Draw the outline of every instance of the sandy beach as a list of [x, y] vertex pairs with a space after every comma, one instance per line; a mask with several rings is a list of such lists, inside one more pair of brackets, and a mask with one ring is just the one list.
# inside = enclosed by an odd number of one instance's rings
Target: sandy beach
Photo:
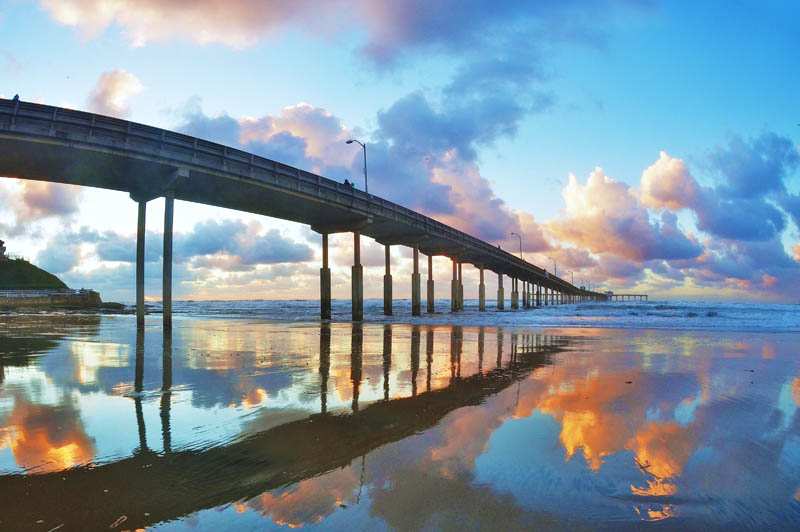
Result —
[[2, 377], [0, 389], [0, 491], [26, 488], [28, 497], [0, 502], [2, 527], [28, 529], [121, 526], [176, 530], [225, 526], [242, 530], [314, 525], [366, 529], [460, 528], [465, 522], [480, 528], [627, 528], [653, 521], [680, 528], [790, 528], [800, 524], [800, 455], [797, 407], [800, 402], [798, 333], [555, 327], [320, 323], [292, 323], [236, 318], [182, 318], [166, 338], [156, 318], [137, 336], [130, 316], [32, 315], [4, 317], [0, 322]]

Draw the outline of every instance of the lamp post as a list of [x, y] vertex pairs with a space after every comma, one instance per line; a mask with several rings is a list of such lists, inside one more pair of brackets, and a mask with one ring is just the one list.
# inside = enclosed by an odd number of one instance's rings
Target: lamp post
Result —
[[519, 250], [520, 260], [524, 260], [523, 256], [522, 247], [522, 240], [521, 236], [517, 233], [511, 231], [510, 236], [517, 236], [519, 240]]
[[362, 148], [363, 154], [363, 158], [364, 166], [363, 166], [365, 185], [365, 191], [368, 195], [367, 165], [366, 145], [360, 141], [355, 139], [350, 139], [346, 141], [346, 144], [350, 144], [355, 143], [359, 144]]
[[553, 262], [554, 270], [554, 276], [558, 277], [557, 276], [557, 264], [555, 260], [551, 257], [547, 257]]

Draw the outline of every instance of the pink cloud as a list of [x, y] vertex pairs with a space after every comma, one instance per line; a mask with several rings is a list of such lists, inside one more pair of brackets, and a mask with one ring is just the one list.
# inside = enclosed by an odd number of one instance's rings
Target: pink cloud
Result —
[[571, 175], [563, 193], [565, 204], [565, 216], [549, 223], [548, 228], [557, 238], [593, 252], [610, 254], [633, 261], [641, 261], [660, 258], [690, 258], [700, 254], [700, 248], [679, 229], [675, 217], [662, 215], [661, 223], [651, 221], [649, 212], [627, 185], [608, 177], [599, 166], [590, 174], [585, 185], [580, 184], [575, 176]]
[[661, 151], [658, 160], [644, 171], [641, 177], [641, 200], [644, 205], [656, 209], [664, 208], [676, 211], [685, 208], [692, 208], [698, 200], [699, 186], [687, 168], [683, 160], [671, 157], [667, 152]]
[[143, 85], [136, 76], [124, 70], [118, 69], [102, 73], [98, 79], [87, 101], [87, 108], [96, 113], [120, 117], [126, 117], [129, 113], [129, 100], [143, 90]]

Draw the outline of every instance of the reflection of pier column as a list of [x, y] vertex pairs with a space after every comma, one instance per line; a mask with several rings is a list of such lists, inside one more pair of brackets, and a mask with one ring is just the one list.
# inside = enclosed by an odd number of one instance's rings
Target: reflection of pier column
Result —
[[421, 285], [419, 269], [419, 248], [415, 245], [413, 248], [413, 262], [412, 285], [412, 316], [418, 316], [421, 314]]
[[171, 191], [165, 197], [164, 225], [163, 244], [163, 268], [162, 291], [162, 308], [163, 326], [165, 330], [172, 328], [172, 277], [173, 255], [173, 232], [174, 198]]
[[503, 274], [498, 272], [498, 278], [497, 301], [497, 310], [504, 310], [504, 299], [503, 278]]
[[426, 382], [426, 389], [428, 392], [431, 391], [432, 372], [432, 367], [434, 344], [434, 335], [433, 330], [429, 327], [426, 332], [426, 365], [427, 369]]
[[419, 368], [420, 348], [420, 330], [419, 326], [413, 326], [411, 333], [411, 362], [412, 396], [417, 396], [417, 381]]
[[503, 340], [503, 333], [502, 329], [497, 329], [497, 358], [496, 365], [499, 369], [502, 365]]
[[384, 400], [388, 402], [389, 398], [390, 388], [389, 384], [392, 352], [392, 330], [391, 325], [385, 325], [383, 331], [383, 378]]
[[355, 322], [363, 321], [363, 268], [361, 264], [360, 243], [360, 232], [353, 232], [354, 238], [354, 263], [352, 267], [352, 292], [351, 296], [352, 302], [352, 320]]
[[360, 386], [362, 378], [363, 346], [363, 326], [359, 323], [353, 323], [351, 335], [351, 371], [352, 393], [352, 412], [358, 412], [359, 408], [358, 402], [359, 398]]
[[172, 335], [171, 331], [165, 329], [163, 336], [162, 375], [162, 380], [160, 412], [163, 448], [164, 453], [171, 453], [171, 400], [172, 374], [173, 370], [172, 361]]
[[482, 325], [479, 329], [478, 338], [478, 373], [482, 373], [485, 343], [485, 331]]
[[328, 320], [331, 318], [331, 272], [329, 267], [328, 242], [328, 233], [322, 233], [322, 266], [320, 270], [320, 311], [321, 319]]
[[327, 389], [329, 377], [330, 367], [331, 335], [331, 329], [329, 324], [322, 324], [320, 328], [320, 360], [319, 364], [320, 384], [320, 390], [321, 414], [327, 413]]
[[383, 287], [384, 309], [383, 311], [385, 316], [392, 316], [392, 279], [391, 270], [390, 247], [389, 245], [385, 245], [385, 273], [383, 279], [384, 286]]
[[142, 403], [143, 380], [144, 364], [144, 332], [143, 328], [137, 329], [135, 353], [134, 399], [139, 441], [139, 451], [142, 452], [148, 451], [146, 435], [146, 429], [143, 412]]
[[143, 329], [145, 320], [144, 292], [145, 270], [145, 242], [146, 220], [146, 201], [139, 201], [138, 206], [137, 229], [136, 260], [136, 305], [137, 327]]
[[433, 273], [432, 256], [428, 255], [428, 269], [427, 292], [427, 312], [432, 314], [435, 310], [435, 293], [434, 286]]
[[461, 361], [463, 337], [463, 330], [461, 327], [453, 326], [451, 330], [450, 355], [451, 353], [451, 381], [457, 378], [460, 378], [461, 368]]

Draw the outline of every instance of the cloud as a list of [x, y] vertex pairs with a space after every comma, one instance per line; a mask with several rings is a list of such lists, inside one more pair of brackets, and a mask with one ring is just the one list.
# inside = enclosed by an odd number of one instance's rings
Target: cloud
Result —
[[696, 205], [699, 192], [699, 186], [682, 160], [671, 157], [667, 152], [661, 151], [658, 160], [644, 171], [641, 177], [641, 202], [649, 208], [660, 209], [665, 208], [675, 211]]
[[391, 65], [410, 52], [439, 52], [459, 54], [492, 45], [500, 29], [527, 37], [527, 44], [543, 41], [569, 41], [595, 45], [602, 41], [602, 32], [598, 30], [597, 17], [607, 14], [616, 5], [640, 5], [644, 2], [599, 0], [584, 2], [569, 1], [556, 3], [518, 2], [497, 3], [484, 0], [441, 0], [434, 2], [415, 0], [396, 2], [389, 0], [331, 0], [322, 3], [309, 0], [265, 3], [261, 0], [199, 0], [189, 3], [166, 0], [40, 0], [42, 7], [59, 23], [76, 28], [87, 38], [95, 37], [111, 26], [119, 26], [126, 39], [134, 46], [143, 46], [150, 42], [177, 38], [204, 44], [217, 43], [237, 48], [252, 46], [263, 39], [277, 36], [287, 30], [296, 29], [329, 39], [341, 33], [357, 33], [361, 39], [360, 54], [375, 65]]
[[793, 257], [795, 261], [800, 262], [800, 244], [796, 244], [793, 248]]
[[90, 111], [101, 114], [119, 117], [126, 117], [129, 113], [129, 100], [141, 92], [144, 87], [136, 76], [124, 70], [118, 69], [112, 71], [108, 71], [101, 74], [87, 100], [87, 106]]
[[702, 252], [699, 244], [685, 235], [677, 226], [677, 218], [669, 213], [663, 213], [660, 221], [652, 221], [647, 210], [628, 186], [609, 177], [598, 167], [590, 175], [585, 185], [581, 185], [573, 174], [563, 192], [565, 203], [565, 217], [548, 223], [548, 229], [558, 238], [597, 253], [608, 253], [633, 261], [643, 261], [655, 259], [675, 259], [696, 257]]
[[9, 224], [0, 224], [0, 232], [9, 236], [17, 236], [31, 233], [36, 222], [51, 218], [59, 218], [68, 220], [78, 213], [81, 195], [81, 188], [76, 186], [28, 180], [2, 179], [0, 183], [0, 211], [7, 211], [13, 218], [13, 222]]
[[767, 132], [748, 140], [737, 136], [731, 138], [728, 145], [714, 150], [711, 156], [712, 165], [723, 179], [719, 191], [727, 196], [741, 198], [759, 197], [771, 192], [778, 192], [783, 190], [785, 178], [800, 165], [800, 155], [791, 140], [772, 132]]

